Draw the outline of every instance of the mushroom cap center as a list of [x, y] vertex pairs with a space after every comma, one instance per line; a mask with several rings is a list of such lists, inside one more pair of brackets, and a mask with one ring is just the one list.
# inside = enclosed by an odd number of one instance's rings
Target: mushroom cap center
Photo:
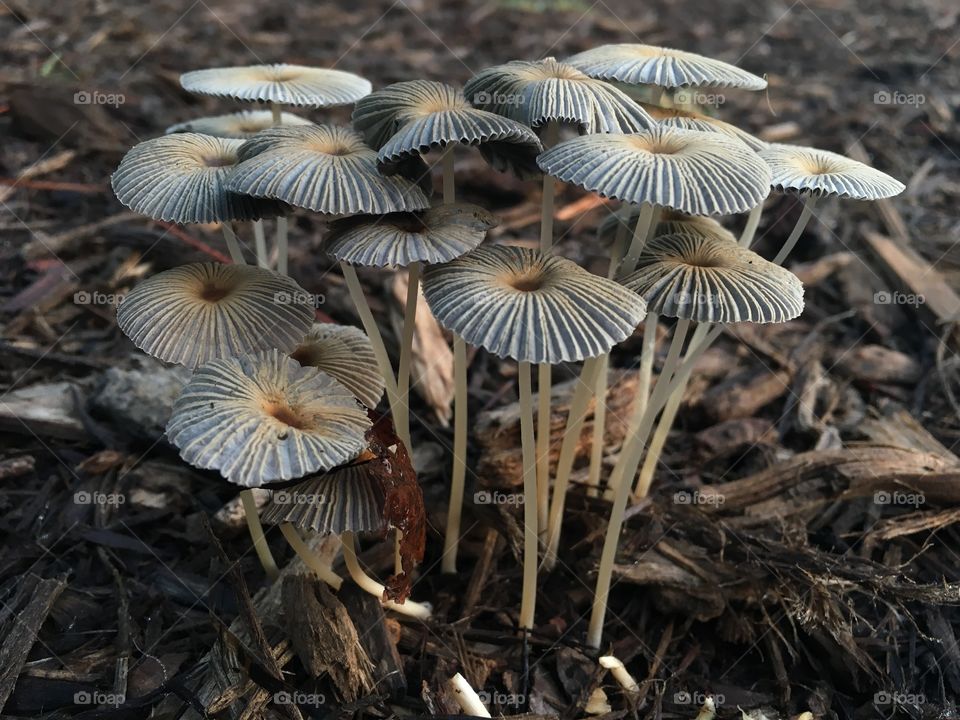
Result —
[[633, 147], [640, 151], [655, 155], [671, 155], [679, 153], [687, 148], [688, 143], [679, 138], [671, 136], [664, 136], [656, 137], [644, 135], [642, 136], [627, 136]]
[[297, 409], [293, 407], [283, 399], [276, 399], [262, 402], [261, 407], [266, 414], [286, 426], [296, 429], [303, 429], [308, 424], [307, 421]]
[[213, 280], [206, 280], [199, 289], [198, 296], [203, 300], [210, 303], [216, 303], [227, 297], [233, 292], [233, 288], [217, 282]]
[[547, 278], [541, 268], [530, 268], [524, 270], [510, 273], [502, 278], [503, 283], [510, 288], [521, 293], [538, 291], [544, 287], [547, 282]]
[[211, 168], [215, 168], [231, 166], [236, 164], [236, 157], [233, 155], [219, 154], [221, 155], [206, 155], [201, 158], [201, 164], [206, 167]]

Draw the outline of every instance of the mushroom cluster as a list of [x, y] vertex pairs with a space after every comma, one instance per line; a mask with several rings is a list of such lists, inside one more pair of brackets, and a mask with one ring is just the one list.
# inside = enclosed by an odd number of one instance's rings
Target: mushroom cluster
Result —
[[[595, 406], [586, 492], [607, 497], [611, 506], [587, 635], [588, 645], [600, 648], [613, 566], [627, 503], [646, 494], [694, 364], [727, 323], [786, 323], [804, 312], [804, 287], [784, 263], [824, 195], [869, 200], [893, 196], [905, 188], [894, 178], [841, 155], [813, 148], [770, 144], [682, 99], [682, 88], [765, 89], [766, 80], [735, 66], [690, 52], [639, 44], [604, 45], [561, 60], [513, 61], [480, 71], [460, 89], [439, 81], [413, 80], [378, 88], [348, 72], [283, 64], [201, 70], [183, 74], [181, 84], [190, 92], [264, 104], [270, 108], [187, 120], [130, 149], [111, 180], [118, 200], [139, 213], [173, 223], [219, 223], [233, 264], [199, 263], [168, 269], [138, 284], [118, 310], [118, 326], [142, 351], [195, 371], [173, 408], [166, 435], [188, 464], [215, 471], [239, 488], [254, 545], [268, 576], [278, 575], [252, 490], [263, 488], [271, 495], [263, 513], [306, 564], [335, 589], [343, 583], [330, 558], [316, 557], [302, 534], [339, 536], [349, 577], [391, 609], [426, 621], [431, 606], [409, 600], [412, 571], [423, 556], [426, 524], [422, 496], [411, 462], [411, 357], [420, 296], [452, 340], [454, 361], [454, 434], [442, 571], [455, 573], [467, 472], [468, 412], [468, 345], [517, 363], [523, 487], [523, 584], [517, 624], [524, 633], [534, 628], [538, 574], [556, 564], [571, 474], [591, 400]], [[493, 169], [542, 183], [539, 241], [512, 245], [485, 242], [497, 219], [483, 207], [456, 201], [456, 147], [474, 146]], [[338, 262], [363, 329], [317, 321], [312, 294], [290, 277], [288, 215], [313, 212], [327, 225], [322, 249]], [[555, 189], [559, 181], [619, 202], [600, 227], [599, 239], [610, 240], [607, 272], [598, 276], [557, 253], [553, 226]], [[605, 404], [610, 351], [640, 330], [640, 376], [625, 439], [605, 474]], [[357, 273], [357, 266], [405, 270], [407, 293], [398, 350], [392, 358]], [[750, 250], [769, 193], [798, 193], [804, 200], [800, 220], [772, 261]], [[552, 366], [582, 362], [555, 465], [551, 468]], [[382, 535], [395, 532], [395, 574], [382, 585], [365, 572], [357, 555], [356, 533]], [[283, 108], [321, 108], [354, 104], [350, 127], [318, 123]], [[661, 322], [671, 325], [671, 340], [655, 384], [656, 338]], [[257, 265], [248, 265], [238, 223], [250, 223]], [[717, 218], [745, 213], [744, 232], [737, 238]], [[263, 220], [276, 218], [276, 244], [269, 250]], [[434, 169], [440, 177], [440, 201], [432, 202]]]

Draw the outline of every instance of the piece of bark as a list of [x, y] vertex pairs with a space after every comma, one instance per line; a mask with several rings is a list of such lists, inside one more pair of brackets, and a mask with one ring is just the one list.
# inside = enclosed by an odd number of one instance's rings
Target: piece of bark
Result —
[[70, 440], [84, 439], [87, 435], [81, 419], [75, 410], [75, 398], [80, 386], [69, 382], [57, 382], [33, 385], [8, 393], [0, 404], [0, 429], [13, 432], [35, 434], [39, 436]]
[[383, 607], [379, 599], [352, 584], [345, 584], [339, 592], [339, 596], [359, 634], [359, 641], [368, 658], [373, 662], [372, 674], [374, 686], [381, 692], [393, 697], [401, 697], [406, 691], [407, 683], [402, 661], [392, 634], [387, 626]]
[[1, 712], [14, 688], [18, 677], [28, 657], [29, 652], [37, 641], [39, 632], [54, 604], [67, 585], [65, 578], [46, 578], [36, 583], [29, 601], [24, 608], [5, 629], [5, 637], [0, 650], [0, 710]]
[[326, 584], [312, 575], [288, 575], [283, 579], [281, 596], [287, 633], [304, 668], [315, 678], [327, 673], [345, 702], [352, 702], [373, 690], [372, 662], [364, 650], [356, 629], [345, 606], [331, 593]]
[[[488, 487], [512, 487], [522, 484], [522, 463], [519, 422], [520, 414], [518, 402], [479, 414], [475, 426], [475, 436], [482, 449], [477, 474]], [[637, 382], [636, 373], [630, 371], [610, 370], [608, 387], [605, 443], [607, 447], [615, 447], [622, 443], [632, 412]], [[551, 473], [555, 472], [572, 395], [579, 380], [572, 380], [552, 386], [552, 402], [550, 455]], [[588, 459], [592, 442], [595, 400], [591, 400], [575, 452], [574, 464]]]
[[853, 349], [839, 352], [835, 367], [836, 371], [857, 381], [868, 383], [892, 383], [913, 385], [919, 381], [924, 373], [921, 365], [912, 357], [904, 353], [877, 344], [864, 344]]
[[733, 419], [753, 417], [760, 409], [782, 396], [788, 391], [792, 373], [784, 369], [770, 371], [766, 368], [753, 368], [711, 388], [703, 394], [698, 404], [707, 417], [716, 423]]

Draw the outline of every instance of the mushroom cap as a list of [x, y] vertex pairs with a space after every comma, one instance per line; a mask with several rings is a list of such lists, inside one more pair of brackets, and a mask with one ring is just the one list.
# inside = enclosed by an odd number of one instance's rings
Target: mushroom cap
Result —
[[424, 209], [430, 205], [428, 199], [416, 185], [400, 176], [386, 177], [378, 171], [375, 152], [363, 143], [359, 135], [347, 128], [323, 125], [289, 127], [278, 126], [262, 131], [243, 144], [239, 151], [240, 162], [230, 173], [229, 186], [232, 191], [256, 197], [267, 197], [325, 214], [344, 215], [360, 213], [377, 214]]
[[459, 203], [436, 206], [420, 213], [394, 213], [377, 217], [357, 216], [336, 221], [330, 225], [330, 231], [324, 243], [325, 251], [337, 259], [354, 265], [380, 267], [391, 266], [404, 267], [414, 262], [437, 263], [447, 262], [474, 249], [483, 241], [488, 230], [498, 224], [494, 216], [479, 206]]
[[905, 185], [892, 177], [865, 164], [839, 154], [815, 148], [782, 144], [771, 144], [758, 155], [768, 164], [772, 172], [772, 187], [783, 192], [795, 192], [814, 195], [834, 195], [863, 200], [875, 200], [894, 196], [905, 190]]
[[275, 348], [261, 353], [217, 359], [199, 368], [176, 401], [166, 431], [167, 437], [179, 450], [182, 458], [195, 467], [218, 470], [230, 482], [246, 487], [256, 487], [273, 482], [298, 478], [339, 465], [355, 457], [366, 445], [365, 434], [372, 424], [352, 393], [338, 381], [315, 368], [302, 366]]
[[[653, 237], [677, 233], [690, 233], [707, 236], [714, 236], [727, 242], [737, 243], [737, 239], [733, 234], [716, 220], [710, 217], [689, 215], [673, 211], [668, 210], [660, 212]], [[605, 237], [613, 234], [621, 223], [626, 223], [632, 229], [640, 214], [641, 208], [635, 205], [624, 205], [616, 211], [609, 214], [599, 225], [597, 231], [599, 237]]]
[[[165, 130], [165, 134], [188, 132], [194, 132], [223, 138], [240, 139], [247, 139], [258, 132], [274, 125], [272, 112], [268, 110], [247, 110], [233, 113], [196, 118], [172, 125]], [[312, 121], [295, 114], [284, 112], [280, 114], [283, 125], [314, 125]]]
[[385, 385], [370, 341], [366, 334], [356, 327], [325, 323], [315, 323], [291, 355], [296, 360], [302, 365], [318, 368], [340, 382], [348, 389], [368, 408], [375, 408], [383, 395]]
[[353, 126], [363, 134], [369, 144], [379, 150], [378, 159], [381, 167], [389, 171], [405, 156], [424, 153], [451, 143], [477, 146], [485, 159], [497, 170], [514, 172], [522, 177], [540, 175], [535, 156], [543, 150], [539, 140], [530, 128], [506, 117], [472, 107], [459, 89], [436, 81], [414, 80], [393, 84], [366, 97], [358, 102], [353, 114]]
[[287, 64], [266, 64], [260, 65], [203, 69], [182, 74], [180, 80], [182, 87], [190, 92], [225, 97], [246, 101], [272, 102], [287, 105], [314, 107], [326, 107], [350, 104], [370, 93], [372, 88], [371, 83], [358, 75], [338, 70]]
[[635, 85], [649, 84], [667, 88], [673, 88], [691, 85], [703, 87], [736, 87], [752, 90], [764, 90], [767, 86], [767, 80], [730, 64], [694, 53], [668, 48], [642, 44], [608, 44], [585, 51], [568, 58], [566, 62], [592, 77], [607, 80], [614, 80]]
[[341, 535], [345, 532], [363, 533], [383, 531], [388, 524], [384, 515], [385, 493], [380, 481], [365, 471], [364, 463], [347, 465], [324, 474], [311, 477], [288, 488], [272, 491], [270, 500], [261, 513], [261, 520], [267, 524], [280, 524], [288, 522], [299, 529], [323, 535], [328, 534]]
[[716, 132], [740, 140], [754, 151], [758, 152], [768, 147], [768, 143], [732, 124], [703, 114], [676, 109], [667, 109], [644, 105], [644, 106], [662, 127], [668, 127], [705, 132]]
[[710, 323], [755, 322], [760, 323], [784, 322], [800, 316], [804, 306], [802, 282], [792, 273], [747, 249], [718, 238], [690, 233], [676, 233], [655, 238], [647, 244], [638, 261], [638, 269], [623, 280], [624, 285], [634, 290], [644, 297], [651, 311], [668, 316]]
[[315, 314], [306, 291], [290, 278], [270, 270], [248, 265], [208, 263], [184, 265], [159, 273], [138, 284], [124, 299], [117, 311], [118, 327], [143, 351], [162, 360], [193, 368], [219, 357], [239, 355], [269, 348], [278, 348], [286, 352], [292, 351], [310, 328]]
[[464, 85], [464, 95], [474, 105], [536, 128], [553, 121], [575, 124], [582, 133], [628, 133], [647, 129], [655, 124], [652, 118], [626, 95], [607, 83], [591, 78], [570, 65], [548, 58], [538, 61], [514, 61], [482, 70]]
[[588, 135], [564, 141], [543, 153], [538, 159], [539, 166], [548, 174], [604, 196], [636, 204], [649, 203], [696, 215], [732, 214], [747, 211], [761, 202], [770, 193], [770, 170], [766, 163], [741, 142], [720, 134], [656, 127], [648, 131], [629, 135]]
[[631, 334], [645, 314], [645, 302], [616, 282], [591, 274], [571, 261], [526, 248], [490, 245], [480, 247], [446, 264], [429, 266], [424, 273], [423, 287], [425, 298], [440, 324], [466, 340], [500, 357], [535, 363], [555, 363], [580, 360], [601, 355]]
[[196, 133], [181, 133], [151, 139], [137, 144], [125, 154], [111, 178], [113, 191], [122, 204], [134, 211], [155, 219], [183, 224], [251, 220], [282, 214], [282, 206], [274, 201], [263, 201], [231, 192], [227, 187], [228, 175], [237, 162], [242, 141], [215, 137]]

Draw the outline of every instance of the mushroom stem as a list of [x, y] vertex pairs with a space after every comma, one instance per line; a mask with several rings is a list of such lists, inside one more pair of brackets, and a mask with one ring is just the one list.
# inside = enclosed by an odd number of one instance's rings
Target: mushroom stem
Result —
[[522, 597], [520, 615], [520, 627], [525, 630], [532, 630], [535, 610], [537, 583], [538, 545], [537, 481], [536, 470], [535, 441], [530, 363], [519, 361], [518, 366], [524, 501], [524, 551]]
[[[587, 635], [587, 643], [596, 649], [600, 647], [613, 566], [633, 476], [637, 469], [652, 423], [653, 418], [668, 396], [670, 381], [658, 383], [640, 418], [635, 410], [620, 456], [611, 476], [611, 482], [615, 487], [613, 504], [602, 550], [592, 612]], [[677, 323], [662, 374], [668, 379], [673, 372], [690, 324], [690, 320], [680, 319]]]
[[795, 246], [807, 224], [811, 216], [816, 205], [817, 199], [816, 195], [810, 195], [805, 197], [801, 214], [792, 232], [780, 250], [772, 261], [776, 264], [781, 265]]
[[370, 340], [380, 371], [385, 383], [385, 387], [398, 435], [405, 446], [410, 447], [410, 439], [406, 435], [408, 428], [399, 420], [408, 410], [400, 398], [393, 371], [381, 334], [367, 302], [354, 267], [345, 262], [341, 262], [341, 267], [349, 292], [365, 330]]
[[268, 267], [267, 251], [265, 233], [263, 221], [259, 219], [252, 222], [255, 240], [255, 248], [258, 267], [264, 268]]
[[[596, 386], [594, 394], [597, 399], [594, 410], [593, 431], [589, 469], [586, 483], [590, 490], [590, 494], [595, 495], [599, 486], [605, 442], [606, 400], [608, 384], [609, 353], [600, 357], [600, 365], [596, 379]], [[612, 279], [616, 276], [617, 269], [625, 251], [630, 228], [628, 215], [626, 221], [617, 223], [614, 240], [611, 249], [607, 278]]]
[[553, 500], [550, 506], [543, 568], [548, 571], [553, 569], [556, 562], [565, 504], [565, 500], [576, 449], [579, 442], [589, 401], [596, 388], [596, 376], [598, 371], [604, 364], [605, 356], [586, 359], [571, 402], [557, 466], [557, 472], [554, 484]]
[[229, 222], [222, 222], [222, 230], [231, 259], [236, 264], [246, 264], [241, 247], [235, 232]]
[[282, 104], [275, 102], [271, 102], [270, 105], [272, 116], [272, 122], [274, 126], [282, 125]]
[[335, 574], [329, 564], [321, 561], [302, 538], [292, 524], [283, 522], [280, 526], [282, 534], [304, 564], [318, 576], [321, 580], [329, 585], [335, 590], [339, 590], [342, 584], [342, 578]]
[[[405, 407], [409, 408], [410, 374], [413, 339], [416, 327], [416, 319], [422, 262], [412, 262], [408, 267], [407, 290], [397, 378], [398, 392]], [[402, 422], [406, 429], [406, 434], [410, 435], [409, 409], [401, 418], [397, 418], [394, 422]], [[408, 443], [408, 450], [412, 450]]]
[[248, 528], [255, 550], [268, 579], [272, 582], [276, 581], [279, 576], [279, 570], [273, 557], [268, 544], [259, 518], [257, 505], [252, 490], [248, 488], [241, 491], [240, 496]]
[[614, 678], [626, 693], [638, 693], [640, 690], [640, 686], [621, 661], [613, 655], [600, 656], [598, 661], [601, 667], [609, 670]]
[[453, 692], [455, 698], [465, 715], [476, 717], [490, 718], [491, 716], [479, 697], [462, 674], [456, 673], [449, 681], [450, 688]]
[[454, 332], [453, 339], [455, 387], [454, 414], [454, 439], [452, 476], [442, 563], [442, 573], [456, 573], [456, 563], [460, 533], [466, 470], [467, 432], [467, 371], [466, 342]]
[[640, 207], [640, 213], [627, 251], [619, 268], [618, 275], [625, 276], [635, 271], [638, 259], [649, 238], [655, 229], [657, 216], [657, 206], [647, 203], [642, 203]]
[[288, 219], [284, 216], [278, 216], [276, 222], [276, 238], [277, 260], [277, 268], [278, 272], [284, 275], [288, 275]]
[[[552, 247], [553, 241], [553, 216], [556, 179], [544, 172], [543, 177], [540, 237], [540, 250], [547, 253]], [[557, 121], [548, 121], [542, 136], [543, 147], [547, 149], [556, 144], [559, 133], [559, 125]]]
[[441, 156], [441, 161], [443, 192], [443, 204], [449, 204], [455, 202], [455, 186], [454, 163], [454, 149], [457, 143], [448, 143], [443, 149]]
[[748, 216], [746, 224], [742, 233], [739, 239], [739, 244], [741, 247], [748, 248], [752, 245], [763, 211], [763, 202], [761, 201], [758, 205], [751, 210]]
[[381, 599], [383, 607], [418, 619], [425, 620], [431, 617], [432, 609], [428, 603], [419, 603], [408, 600], [403, 603], [383, 599], [385, 590], [384, 586], [369, 576], [360, 565], [356, 553], [354, 532], [344, 532], [341, 537], [344, 558], [349, 574], [354, 581], [362, 590]]

